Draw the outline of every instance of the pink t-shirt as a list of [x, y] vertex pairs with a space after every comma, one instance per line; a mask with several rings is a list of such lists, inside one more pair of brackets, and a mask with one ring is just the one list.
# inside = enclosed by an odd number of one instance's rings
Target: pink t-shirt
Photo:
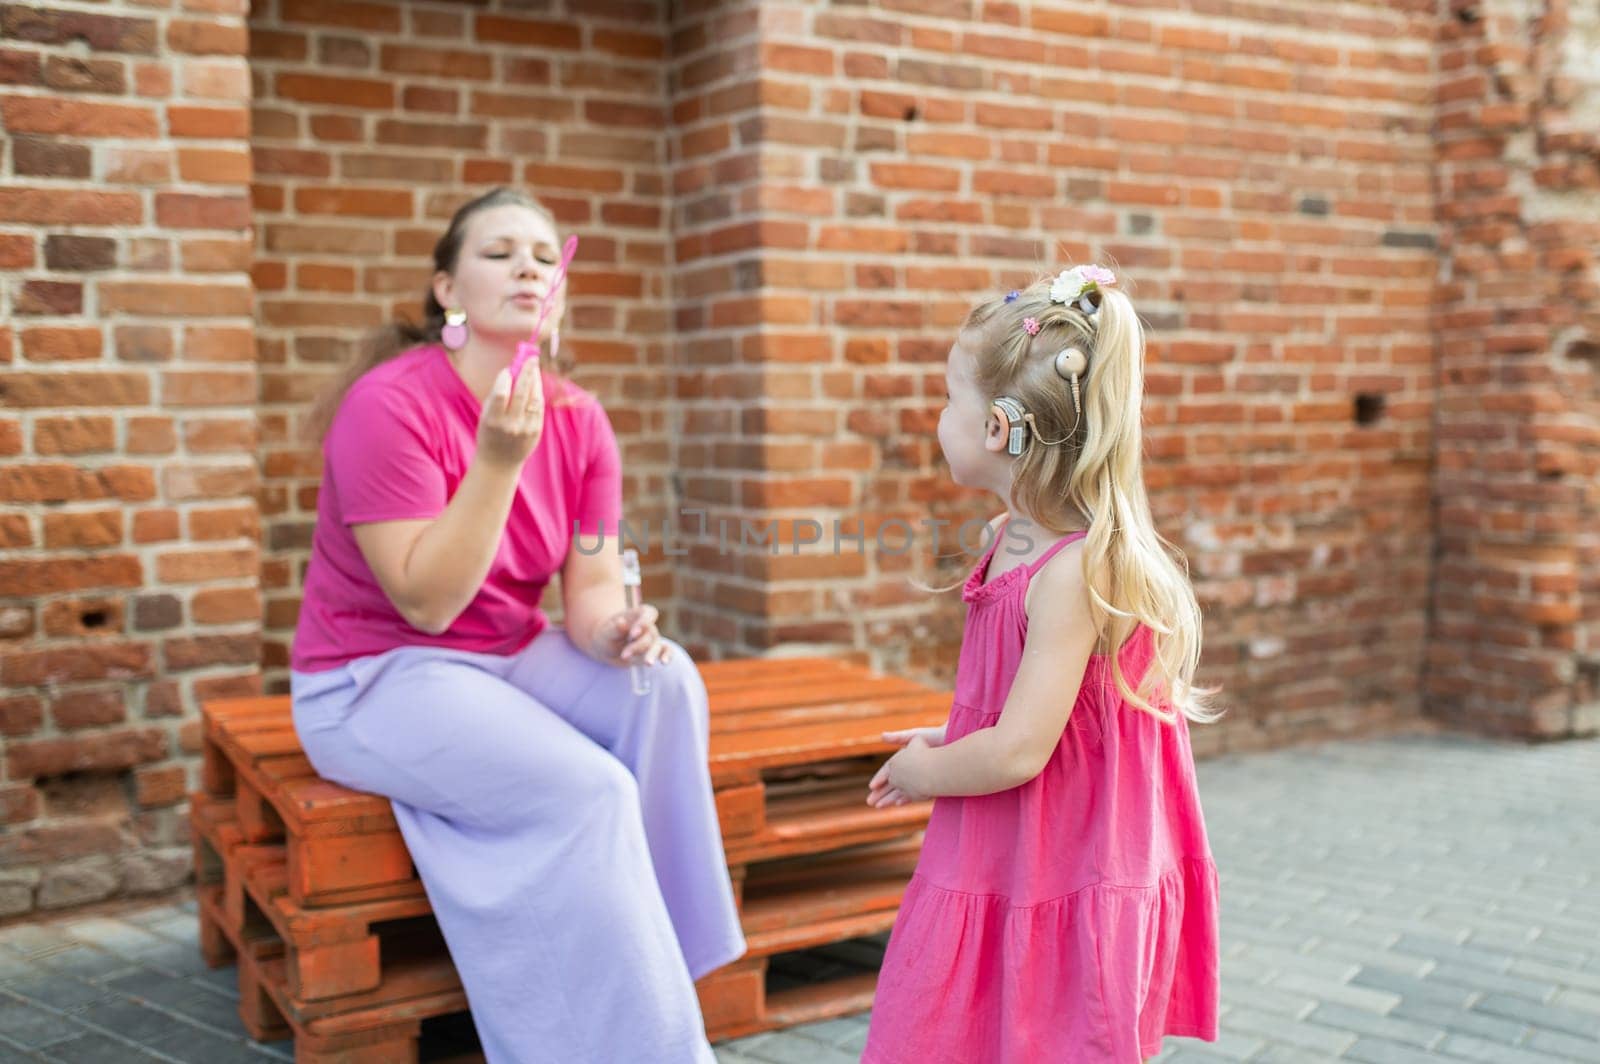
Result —
[[351, 525], [369, 522], [435, 518], [452, 498], [474, 457], [481, 404], [459, 377], [442, 346], [413, 348], [363, 375], [346, 394], [324, 442], [324, 470], [310, 560], [290, 664], [298, 672], [319, 672], [403, 645], [426, 645], [497, 654], [514, 654], [548, 625], [539, 603], [542, 590], [566, 559], [576, 526], [585, 534], [605, 532], [607, 549], [615, 550], [620, 516], [620, 462], [614, 432], [598, 400], [569, 382], [545, 375], [546, 413], [542, 438], [524, 466], [501, 541], [484, 586], [448, 630], [434, 637], [409, 625], [384, 593], [356, 544]]

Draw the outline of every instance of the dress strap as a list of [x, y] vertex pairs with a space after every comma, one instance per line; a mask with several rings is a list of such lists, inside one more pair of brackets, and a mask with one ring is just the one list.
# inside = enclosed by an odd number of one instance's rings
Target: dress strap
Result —
[[1060, 551], [1071, 544], [1087, 536], [1087, 530], [1080, 530], [1069, 534], [1048, 547], [1042, 556], [1028, 566], [1030, 575], [1034, 575]]

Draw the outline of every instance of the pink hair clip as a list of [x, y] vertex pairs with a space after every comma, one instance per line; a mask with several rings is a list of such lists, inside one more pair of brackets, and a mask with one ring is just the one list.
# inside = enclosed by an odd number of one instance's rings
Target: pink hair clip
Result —
[[1031, 336], [1036, 336], [1039, 332], [1041, 328], [1040, 322], [1034, 317], [1026, 317], [1023, 322], [1023, 329]]

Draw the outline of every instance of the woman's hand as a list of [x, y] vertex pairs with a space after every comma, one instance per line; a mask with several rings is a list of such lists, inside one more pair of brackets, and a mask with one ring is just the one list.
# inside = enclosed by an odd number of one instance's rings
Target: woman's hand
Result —
[[885, 734], [886, 739], [891, 735], [910, 735], [902, 749], [887, 761], [870, 781], [867, 803], [877, 809], [925, 801], [932, 797], [926, 791], [926, 785], [919, 781], [922, 756], [935, 745], [930, 742], [930, 737], [936, 737], [943, 743], [944, 727]]
[[639, 663], [650, 666], [671, 660], [672, 647], [663, 641], [656, 625], [660, 613], [653, 605], [643, 604], [637, 607], [620, 611], [598, 625], [590, 641], [589, 653], [594, 659], [620, 665]]
[[491, 465], [506, 470], [518, 471], [537, 445], [542, 434], [545, 406], [539, 370], [537, 362], [530, 362], [520, 373], [514, 389], [508, 369], [502, 369], [496, 377], [490, 394], [485, 401], [478, 428], [476, 455]]

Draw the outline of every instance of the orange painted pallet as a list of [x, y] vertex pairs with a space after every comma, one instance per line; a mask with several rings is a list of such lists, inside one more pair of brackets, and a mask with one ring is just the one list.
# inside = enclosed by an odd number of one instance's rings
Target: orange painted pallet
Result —
[[[404, 908], [394, 901], [304, 911], [286, 897], [281, 846], [245, 842], [227, 804], [196, 794], [193, 816], [197, 853], [203, 853], [201, 941], [225, 944], [204, 954], [213, 966], [239, 956], [241, 1015], [252, 1036], [262, 1040], [319, 1034], [324, 1053], [343, 1051], [332, 1033], [360, 1032], [357, 1049], [374, 1030], [385, 1052], [416, 1035], [415, 1023], [465, 1009], [465, 994], [424, 899]], [[915, 837], [885, 845], [853, 848], [830, 855], [756, 864], [749, 873], [742, 915], [749, 950], [742, 959], [702, 979], [697, 987], [709, 1037], [718, 1040], [859, 1011], [870, 1005], [875, 978], [866, 972], [773, 992], [768, 965], [781, 954], [878, 934], [891, 927], [921, 842]]]
[[[948, 696], [918, 684], [883, 676], [829, 658], [713, 663], [701, 667], [711, 699], [710, 767], [730, 866], [902, 836], [926, 823], [929, 805], [875, 811], [864, 805], [866, 779], [892, 747], [881, 742], [881, 731], [941, 723], [948, 712]], [[204, 786], [207, 794], [234, 800], [241, 829], [249, 842], [288, 838], [288, 885], [293, 899], [304, 907], [413, 895], [419, 886], [387, 801], [319, 779], [298, 745], [285, 696], [210, 702], [204, 711]]]
[[[289, 996], [296, 1002], [296, 1018], [310, 1019], [339, 1008], [325, 1003], [379, 988], [396, 961], [396, 942], [407, 957], [424, 950], [442, 956], [446, 951], [426, 897], [420, 888], [412, 895], [315, 908], [300, 907], [288, 894], [284, 845], [243, 842], [231, 803], [196, 794], [191, 796], [191, 828], [197, 854], [202, 855], [201, 882], [216, 881], [222, 885], [222, 916], [232, 930], [264, 922], [282, 942]], [[221, 874], [211, 873], [213, 859]]]
[[[297, 1018], [288, 990], [288, 977], [282, 953], [252, 945], [248, 940], [234, 940], [239, 966], [240, 1016], [250, 1036], [262, 1042], [294, 1037], [296, 1064], [414, 1064], [418, 1059], [418, 1041], [424, 1019], [463, 1012], [468, 1005], [461, 988], [442, 990], [438, 988], [440, 962], [436, 956], [394, 967], [383, 990], [344, 999], [344, 1011], [311, 1019]], [[202, 927], [210, 924], [227, 935], [227, 920], [221, 910], [221, 888], [212, 885], [197, 890]]]
[[891, 929], [920, 848], [920, 836], [892, 843], [858, 848], [822, 857], [813, 856], [751, 867], [742, 914], [749, 949], [745, 957], [703, 978], [698, 986], [708, 1037], [716, 1041], [852, 1014], [870, 1008], [876, 984], [876, 971], [847, 971], [839, 976], [779, 990], [773, 987], [772, 962], [785, 953], [873, 936]]
[[[241, 1011], [251, 1032], [292, 1034], [313, 1061], [413, 1060], [419, 1020], [465, 1007], [463, 996], [387, 801], [319, 779], [297, 742], [286, 696], [215, 701], [204, 706], [203, 790], [191, 808], [198, 877], [204, 891], [201, 946], [209, 963], [240, 956]], [[710, 768], [728, 861], [750, 949], [746, 957], [702, 980], [699, 988], [709, 1035], [720, 1039], [859, 1010], [871, 1004], [872, 972], [784, 989], [769, 962], [780, 954], [879, 933], [891, 926], [927, 820], [929, 805], [875, 811], [864, 804], [867, 780], [890, 750], [881, 731], [938, 724], [948, 715], [949, 695], [830, 658], [719, 662], [700, 666], [712, 702]]]

